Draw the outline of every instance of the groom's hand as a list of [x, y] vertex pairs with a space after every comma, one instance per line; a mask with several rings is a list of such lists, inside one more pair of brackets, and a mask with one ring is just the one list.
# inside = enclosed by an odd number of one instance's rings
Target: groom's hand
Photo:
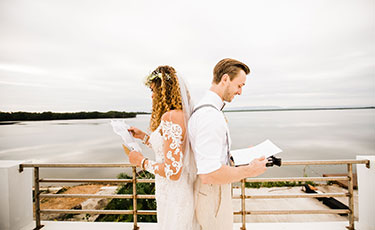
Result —
[[249, 165], [243, 167], [246, 167], [246, 172], [248, 175], [248, 177], [254, 177], [258, 176], [262, 174], [266, 171], [266, 163], [268, 162], [266, 158], [263, 155], [263, 157], [255, 159], [252, 161], [251, 161]]

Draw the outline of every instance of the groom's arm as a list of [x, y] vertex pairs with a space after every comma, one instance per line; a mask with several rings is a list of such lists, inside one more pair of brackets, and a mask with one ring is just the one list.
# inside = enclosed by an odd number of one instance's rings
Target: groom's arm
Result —
[[264, 157], [257, 159], [253, 160], [249, 165], [237, 167], [233, 167], [225, 165], [222, 165], [219, 169], [207, 174], [199, 174], [200, 180], [201, 178], [202, 183], [207, 184], [228, 184], [234, 182], [240, 181], [242, 179], [249, 177], [255, 177], [262, 174], [266, 171], [266, 165], [267, 161]]
[[264, 159], [256, 159], [246, 166], [234, 167], [227, 166], [222, 164], [222, 156], [224, 151], [226, 151], [226, 128], [225, 121], [221, 114], [212, 109], [203, 110], [203, 109], [194, 114], [196, 115], [189, 120], [189, 135], [196, 162], [198, 174], [203, 183], [210, 184], [226, 184], [241, 180], [242, 179], [248, 177], [254, 177], [263, 173], [266, 169], [265, 164], [268, 162]]

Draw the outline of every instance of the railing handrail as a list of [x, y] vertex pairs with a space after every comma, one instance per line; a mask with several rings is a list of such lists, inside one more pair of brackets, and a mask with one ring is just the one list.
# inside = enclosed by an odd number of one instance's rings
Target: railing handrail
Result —
[[[43, 226], [40, 221], [40, 213], [73, 213], [110, 214], [130, 214], [134, 216], [134, 229], [140, 229], [137, 225], [137, 215], [156, 215], [156, 211], [142, 210], [137, 210], [137, 199], [155, 199], [155, 195], [148, 194], [144, 195], [138, 195], [136, 189], [136, 183], [155, 183], [155, 179], [136, 179], [136, 166], [128, 163], [34, 163], [19, 164], [19, 171], [22, 172], [24, 168], [34, 168], [35, 194], [35, 203], [36, 229], [41, 229]], [[304, 165], [347, 165], [348, 172], [347, 176], [324, 177], [295, 177], [273, 178], [246, 178], [241, 181], [241, 195], [231, 197], [234, 199], [242, 199], [241, 211], [235, 211], [234, 215], [242, 215], [242, 230], [246, 230], [246, 215], [285, 214], [349, 214], [349, 225], [348, 229], [354, 230], [354, 209], [353, 186], [353, 164], [364, 164], [369, 168], [370, 160], [301, 160], [299, 161], [286, 161], [282, 162], [282, 166]], [[266, 195], [245, 195], [245, 182], [251, 182], [304, 181], [340, 181], [349, 181], [348, 193], [302, 194]], [[245, 199], [265, 199], [288, 198], [310, 198], [325, 197], [348, 197], [349, 201], [349, 208], [341, 210], [256, 210], [250, 211], [245, 209]], [[100, 198], [133, 199], [133, 210], [82, 210], [60, 209], [40, 209], [40, 197], [48, 197], [50, 198], [63, 197]], [[125, 195], [65, 194], [45, 194], [41, 195], [39, 191], [39, 183], [45, 183], [48, 182], [60, 182], [64, 183], [68, 182], [79, 183], [85, 182], [90, 183], [103, 183], [114, 184], [133, 183], [133, 193]], [[43, 179], [39, 179], [39, 168], [116, 168], [132, 168], [133, 179]]]
[[[102, 183], [115, 184], [132, 183], [133, 181], [133, 179], [65, 179], [55, 178], [51, 179], [47, 178], [42, 178], [44, 179], [40, 179], [39, 182], [48, 183], [55, 183], [59, 182], [66, 183], [82, 183], [80, 182], [89, 183]], [[155, 179], [137, 179], [137, 183], [154, 183], [155, 181]]]
[[20, 164], [19, 171], [22, 172], [24, 167], [25, 168], [37, 168], [35, 167], [42, 168], [121, 168], [136, 167], [136, 165], [134, 165], [127, 163], [23, 163], [25, 164]]
[[368, 160], [358, 160], [344, 159], [342, 160], [308, 160], [290, 161], [282, 161], [282, 166], [301, 165], [338, 165], [357, 164], [364, 164], [368, 165], [370, 161]]
[[[33, 168], [37, 167], [42, 168], [71, 168], [102, 168], [100, 167], [108, 168], [108, 167], [112, 168], [135, 167], [137, 166], [127, 163], [26, 163], [24, 164], [20, 164], [20, 167], [25, 168]], [[343, 164], [341, 165], [354, 164], [369, 164], [369, 160], [357, 160], [345, 159], [343, 160], [309, 160], [287, 161], [282, 161], [282, 166], [301, 165], [338, 165]]]

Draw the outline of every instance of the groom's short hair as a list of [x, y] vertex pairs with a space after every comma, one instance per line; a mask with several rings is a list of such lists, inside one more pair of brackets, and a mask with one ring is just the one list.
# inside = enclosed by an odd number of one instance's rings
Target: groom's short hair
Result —
[[250, 73], [250, 71], [249, 67], [245, 64], [241, 62], [234, 59], [229, 58], [225, 58], [217, 63], [213, 71], [213, 83], [217, 84], [221, 81], [222, 77], [224, 74], [228, 74], [230, 78], [231, 81], [235, 78], [239, 71], [242, 70], [246, 73], [246, 75]]

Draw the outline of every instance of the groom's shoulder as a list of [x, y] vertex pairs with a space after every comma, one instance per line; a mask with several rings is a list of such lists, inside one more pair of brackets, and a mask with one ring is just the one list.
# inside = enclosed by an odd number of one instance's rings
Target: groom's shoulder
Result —
[[211, 106], [205, 106], [197, 105], [194, 109], [189, 121], [189, 123], [205, 123], [216, 122], [219, 120], [221, 120], [221, 116], [220, 111], [219, 111], [215, 108]]
[[203, 114], [208, 112], [209, 113], [213, 113], [220, 114], [220, 111], [211, 103], [213, 102], [207, 101], [201, 101], [201, 102], [194, 106], [193, 113], [194, 114]]

